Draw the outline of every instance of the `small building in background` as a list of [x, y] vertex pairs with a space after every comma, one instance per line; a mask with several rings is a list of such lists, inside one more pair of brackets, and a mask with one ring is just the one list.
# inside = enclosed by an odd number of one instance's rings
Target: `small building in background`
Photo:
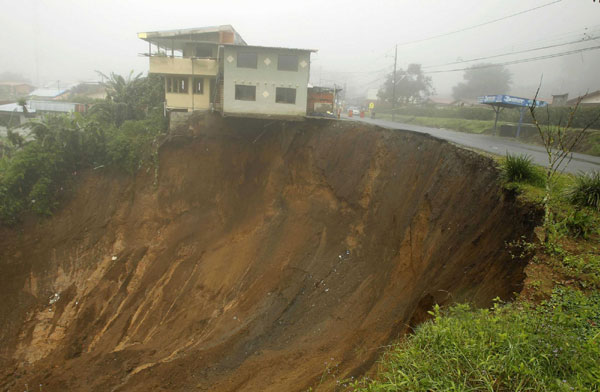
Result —
[[342, 89], [335, 87], [327, 87], [313, 86], [309, 85], [308, 90], [307, 114], [310, 116], [337, 116], [337, 109], [339, 105], [338, 99], [338, 95]]
[[6, 81], [4, 82], [0, 82], [0, 97], [8, 97], [12, 98], [23, 97], [29, 95], [29, 93], [35, 89], [35, 87], [27, 83], [19, 82], [14, 82]]
[[0, 118], [2, 119], [1, 123], [12, 125], [23, 124], [35, 117], [41, 117], [47, 114], [62, 114], [83, 113], [87, 111], [87, 105], [78, 103], [60, 101], [44, 100], [27, 100], [24, 107], [18, 103], [12, 103], [0, 105]]
[[567, 101], [567, 105], [572, 106], [576, 105], [579, 100], [581, 99], [580, 105], [583, 106], [600, 106], [600, 90], [593, 92], [587, 94]]
[[166, 106], [167, 111], [180, 111], [187, 112], [213, 110], [220, 111], [223, 115], [258, 116], [306, 116], [307, 100], [307, 88], [310, 70], [310, 54], [315, 50], [248, 45], [231, 25], [216, 26], [179, 30], [139, 33], [138, 37], [148, 42], [148, 55], [150, 59], [150, 72], [165, 76]]
[[563, 94], [553, 94], [552, 96], [551, 105], [554, 106], [566, 106], [568, 101], [568, 97], [569, 95], [570, 94], [567, 93]]
[[33, 99], [48, 100], [59, 100], [63, 98], [67, 94], [68, 90], [67, 88], [39, 88], [30, 92], [29, 97]]
[[30, 104], [25, 104], [25, 107], [17, 103], [9, 103], [0, 105], [0, 123], [9, 126], [21, 125], [27, 122], [31, 118], [35, 117], [36, 113], [34, 108], [28, 105]]

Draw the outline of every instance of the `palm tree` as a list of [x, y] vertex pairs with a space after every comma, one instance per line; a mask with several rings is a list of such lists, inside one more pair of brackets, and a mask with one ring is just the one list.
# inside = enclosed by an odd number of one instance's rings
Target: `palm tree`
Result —
[[105, 102], [97, 104], [93, 107], [93, 112], [99, 113], [101, 117], [114, 123], [115, 125], [120, 126], [124, 121], [137, 119], [141, 114], [141, 109], [139, 103], [140, 89], [144, 79], [141, 73], [134, 76], [132, 70], [126, 78], [113, 72], [108, 76], [101, 72], [97, 72], [103, 79], [102, 85], [105, 89], [107, 94]]

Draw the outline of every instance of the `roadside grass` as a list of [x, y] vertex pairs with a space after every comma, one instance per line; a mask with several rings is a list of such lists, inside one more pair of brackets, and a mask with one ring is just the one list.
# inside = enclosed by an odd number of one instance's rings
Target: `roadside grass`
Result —
[[600, 351], [598, 343], [600, 328], [600, 293], [586, 295], [580, 291], [568, 288], [556, 288], [550, 299], [537, 306], [526, 303], [505, 304], [498, 302], [490, 309], [474, 309], [466, 304], [459, 304], [443, 310], [436, 306], [431, 313], [434, 319], [417, 328], [415, 333], [385, 353], [381, 363], [379, 373], [375, 381], [363, 379], [349, 384], [356, 391], [549, 391], [591, 391], [600, 389]]
[[504, 179], [509, 182], [524, 182], [530, 184], [543, 186], [545, 183], [545, 178], [542, 170], [534, 165], [530, 156], [524, 155], [516, 155], [507, 153], [506, 157], [501, 164], [503, 176]]
[[[400, 114], [395, 116], [395, 121], [398, 122], [436, 128], [440, 128], [468, 133], [479, 134], [492, 134], [494, 126], [494, 120], [484, 120], [436, 117], [428, 117]], [[600, 156], [600, 130], [590, 129], [587, 134], [577, 146], [575, 151], [580, 153], [597, 156]], [[534, 134], [529, 136], [521, 136], [518, 140], [530, 144], [542, 145], [538, 134]], [[391, 121], [391, 114], [383, 113], [377, 113], [377, 118]], [[501, 125], [514, 124], [513, 122], [498, 121], [497, 128], [499, 129]], [[577, 131], [577, 128], [572, 128], [573, 132]]]
[[[419, 116], [399, 115], [395, 115], [395, 121], [398, 122], [438, 128], [443, 128], [468, 133], [481, 134], [493, 130], [494, 126], [494, 121], [482, 120], [474, 120], [455, 118], [420, 117]], [[388, 120], [391, 120], [391, 114], [377, 114], [377, 118]], [[498, 127], [505, 123], [498, 121]]]
[[[552, 224], [547, 238], [539, 234], [535, 240], [509, 244], [509, 252], [530, 252], [531, 260], [525, 271], [527, 275], [524, 289], [512, 303], [497, 302], [489, 309], [475, 309], [467, 304], [457, 304], [443, 310], [436, 306], [430, 313], [433, 318], [417, 327], [413, 334], [402, 339], [382, 355], [374, 379], [345, 380], [346, 389], [363, 392], [402, 391], [600, 391], [600, 213], [597, 209], [571, 202], [570, 193], [578, 183], [578, 177], [570, 174], [558, 174], [550, 186], [551, 196]], [[546, 191], [543, 182], [522, 179], [510, 181], [505, 174], [503, 186], [524, 203], [541, 205]], [[495, 157], [500, 168], [506, 168], [506, 158]], [[538, 174], [543, 172], [542, 168], [534, 167]]]
[[569, 189], [568, 194], [569, 201], [573, 204], [580, 206], [593, 208], [600, 211], [600, 172], [595, 172], [577, 176], [575, 180], [575, 184]]

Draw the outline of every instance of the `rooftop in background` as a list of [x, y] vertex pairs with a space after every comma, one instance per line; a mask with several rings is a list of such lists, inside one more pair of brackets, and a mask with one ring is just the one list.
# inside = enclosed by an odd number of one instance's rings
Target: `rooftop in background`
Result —
[[27, 86], [31, 86], [34, 87], [29, 83], [23, 82], [5, 81], [0, 81], [0, 85], [7, 86], [23, 86], [23, 85]]
[[[0, 112], [7, 113], [5, 112], [23, 113], [23, 107], [17, 103], [10, 103], [8, 104], [0, 105]], [[28, 113], [35, 113], [35, 109], [30, 107], [31, 106], [27, 105], [26, 106]]]
[[59, 96], [65, 93], [68, 89], [39, 88], [33, 91], [29, 94], [31, 96], [49, 98], [54, 98]]
[[600, 90], [596, 90], [598, 91], [591, 92], [579, 97], [577, 97], [567, 101], [567, 105], [576, 105], [579, 100], [581, 105], [600, 105]]

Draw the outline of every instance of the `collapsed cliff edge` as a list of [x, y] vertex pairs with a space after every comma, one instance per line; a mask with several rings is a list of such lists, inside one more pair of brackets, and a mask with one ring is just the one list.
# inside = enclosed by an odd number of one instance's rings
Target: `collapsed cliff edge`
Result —
[[158, 166], [143, 167], [134, 178], [103, 169], [82, 174], [73, 195], [52, 218], [0, 230], [0, 390], [23, 390], [74, 391], [300, 391], [312, 387], [331, 388], [337, 379], [360, 375], [376, 360], [382, 348], [424, 320], [433, 305], [464, 301], [487, 307], [496, 296], [507, 299], [522, 288], [524, 261], [513, 257], [506, 244], [532, 233], [535, 213], [502, 190], [492, 160], [426, 135], [388, 130], [355, 122], [320, 120], [289, 122], [274, 120], [225, 119], [209, 116], [194, 120], [187, 135], [170, 135], [160, 148]]

